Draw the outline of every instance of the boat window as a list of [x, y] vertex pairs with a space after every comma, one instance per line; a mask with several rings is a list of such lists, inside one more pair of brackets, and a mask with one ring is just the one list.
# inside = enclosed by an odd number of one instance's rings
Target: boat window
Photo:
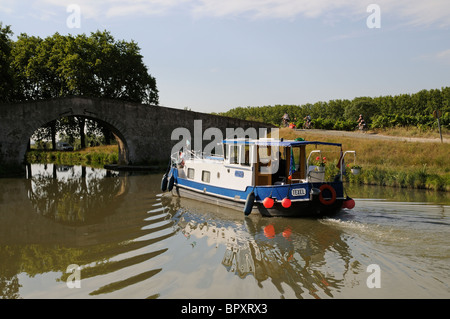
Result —
[[295, 165], [295, 170], [298, 171], [300, 166], [300, 156], [301, 152], [300, 151], [300, 147], [294, 147], [292, 148], [291, 149], [291, 155]]
[[193, 168], [188, 168], [188, 173], [187, 175], [189, 179], [194, 179], [194, 175], [195, 171]]
[[202, 181], [205, 182], [209, 183], [210, 181], [210, 172], [208, 171], [204, 171], [203, 169], [202, 174]]
[[260, 164], [264, 164], [266, 165], [270, 163], [271, 159], [271, 152], [272, 154], [271, 146], [259, 146], [258, 149], [258, 156]]
[[236, 164], [240, 161], [238, 161], [239, 157], [238, 158], [239, 152], [239, 146], [235, 145], [231, 145], [230, 148], [230, 155], [229, 153], [230, 164]]
[[242, 150], [241, 157], [241, 165], [248, 166], [250, 166], [250, 146], [248, 145], [243, 145], [241, 149]]

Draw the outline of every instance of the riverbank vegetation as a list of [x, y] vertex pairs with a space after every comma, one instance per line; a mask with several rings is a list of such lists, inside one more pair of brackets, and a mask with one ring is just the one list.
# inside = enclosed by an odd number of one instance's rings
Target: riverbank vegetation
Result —
[[55, 151], [33, 150], [27, 151], [26, 160], [29, 163], [52, 163], [68, 165], [83, 165], [97, 167], [102, 167], [105, 165], [118, 163], [118, 145], [104, 145], [102, 146], [90, 147], [77, 151]]
[[[286, 128], [279, 131], [280, 138], [291, 139], [301, 137], [307, 140], [318, 140], [326, 142], [342, 143], [343, 150], [356, 150], [356, 163], [362, 167], [361, 173], [357, 175], [350, 174], [350, 166], [354, 163], [353, 156], [346, 156], [346, 172], [345, 181], [354, 184], [361, 184], [387, 186], [406, 188], [427, 189], [441, 191], [450, 191], [450, 167], [448, 159], [450, 158], [450, 145], [446, 143], [436, 143], [404, 142], [340, 136], [333, 136], [307, 131], [297, 131]], [[327, 154], [328, 163], [325, 170], [328, 177], [332, 177], [339, 173], [337, 166], [339, 153]]]
[[286, 105], [243, 107], [233, 108], [226, 112], [218, 113], [219, 115], [248, 120], [259, 121], [277, 126], [281, 126], [281, 119], [284, 113], [288, 113], [292, 122], [298, 127], [302, 127], [306, 116], [311, 115], [313, 125], [315, 129], [344, 130], [351, 131], [356, 129], [359, 114], [363, 115], [370, 129], [387, 129], [400, 127], [404, 128], [415, 127], [425, 132], [430, 130], [436, 132], [438, 128], [437, 118], [435, 118], [436, 110], [439, 110], [441, 127], [446, 132], [450, 132], [450, 87], [444, 87], [440, 89], [423, 90], [412, 94], [402, 94], [394, 96], [366, 97], [357, 97], [351, 100], [345, 99], [331, 100], [327, 102], [323, 101], [301, 105]]

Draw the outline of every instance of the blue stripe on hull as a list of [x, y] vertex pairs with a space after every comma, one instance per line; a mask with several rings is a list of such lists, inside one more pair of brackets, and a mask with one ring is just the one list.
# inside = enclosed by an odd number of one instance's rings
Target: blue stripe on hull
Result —
[[256, 202], [262, 202], [265, 198], [270, 196], [275, 199], [280, 201], [287, 196], [292, 201], [310, 201], [310, 192], [312, 188], [320, 188], [321, 185], [328, 184], [332, 186], [335, 190], [337, 199], [343, 199], [343, 189], [342, 182], [318, 183], [302, 183], [287, 185], [255, 186], [257, 187], [248, 186], [245, 191], [241, 191], [228, 188], [215, 186], [186, 179], [183, 179], [176, 177], [175, 184], [203, 194], [207, 194], [224, 198], [236, 201], [245, 201], [250, 192], [254, 191]]
[[[275, 201], [274, 206], [269, 209], [265, 208], [261, 201], [254, 203], [252, 211], [253, 212], [259, 213], [264, 216], [275, 217], [275, 216], [290, 217], [317, 217], [333, 215], [341, 210], [343, 199], [337, 199], [332, 205], [325, 205], [321, 204], [317, 197], [311, 200], [292, 201], [291, 207], [285, 209], [281, 204], [281, 200]], [[180, 197], [185, 197], [217, 205], [234, 209], [244, 212], [245, 200], [235, 200], [231, 198], [221, 197], [211, 194], [207, 194], [182, 185], [176, 184], [172, 194], [176, 195]]]
[[[287, 185], [255, 186], [257, 187], [248, 186], [245, 191], [241, 191], [223, 187], [213, 186], [205, 183], [201, 183], [186, 179], [178, 178], [176, 169], [174, 173], [176, 192], [180, 194], [179, 190], [183, 189], [191, 194], [191, 198], [207, 201], [214, 201], [218, 203], [224, 204], [229, 207], [242, 210], [248, 195], [252, 190], [255, 194], [255, 202], [253, 208], [264, 216], [288, 216], [292, 217], [307, 216], [316, 216], [331, 215], [340, 211], [344, 199], [342, 182], [314, 183], [302, 183]], [[312, 188], [319, 188], [325, 184], [332, 186], [336, 192], [336, 200], [329, 205], [325, 205], [320, 202], [317, 196], [311, 199], [310, 192]], [[272, 209], [266, 209], [262, 203], [265, 198], [270, 196], [276, 200]], [[292, 205], [288, 208], [282, 207], [281, 202], [285, 197], [290, 198]], [[324, 193], [323, 197], [330, 196]]]

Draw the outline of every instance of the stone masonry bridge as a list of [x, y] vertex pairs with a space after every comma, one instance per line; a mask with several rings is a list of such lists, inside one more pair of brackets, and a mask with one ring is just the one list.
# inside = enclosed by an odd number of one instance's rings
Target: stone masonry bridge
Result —
[[[242, 128], [244, 130], [253, 127], [258, 133], [260, 128], [268, 128], [273, 126], [267, 124], [230, 118], [214, 115], [158, 106], [135, 103], [118, 100], [80, 97], [69, 97], [9, 104], [0, 104], [0, 164], [23, 164], [29, 140], [37, 129], [52, 121], [65, 116], [78, 116], [88, 118], [96, 121], [110, 129], [117, 139], [119, 146], [119, 164], [126, 165], [137, 165], [157, 161], [168, 160], [173, 146], [183, 139], [178, 136], [172, 137], [172, 133], [177, 128], [184, 128], [191, 132], [191, 144], [197, 149], [194, 136], [205, 138], [198, 134], [198, 124], [201, 123], [201, 134], [209, 128], [218, 128], [226, 138], [226, 129]], [[208, 140], [203, 141], [203, 147], [211, 141], [212, 137]], [[194, 123], [196, 124], [197, 131], [195, 132]]]

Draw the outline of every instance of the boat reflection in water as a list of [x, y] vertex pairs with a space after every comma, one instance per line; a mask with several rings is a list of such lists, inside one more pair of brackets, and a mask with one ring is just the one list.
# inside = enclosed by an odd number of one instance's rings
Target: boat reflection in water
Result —
[[[35, 213], [32, 223], [37, 226], [26, 232], [17, 231], [16, 242], [63, 244], [66, 250], [56, 249], [58, 263], [52, 266], [62, 272], [56, 279], [63, 283], [69, 275], [65, 271], [68, 260], [83, 267], [83, 290], [63, 290], [69, 296], [86, 297], [99, 296], [103, 297], [200, 298], [244, 298], [261, 296], [267, 298], [320, 298], [334, 297], [337, 289], [344, 285], [343, 272], [351, 272], [352, 266], [348, 245], [342, 240], [340, 231], [315, 219], [266, 218], [256, 214], [245, 217], [241, 212], [189, 199], [158, 194], [159, 175], [133, 176], [115, 176], [107, 171], [79, 167], [33, 166], [33, 175], [26, 183], [27, 194]], [[334, 263], [336, 257], [340, 260], [338, 272], [330, 271], [326, 263]], [[195, 287], [204, 283], [212, 283], [200, 289]], [[47, 295], [51, 296], [55, 293], [48, 287]], [[98, 281], [94, 286], [87, 285], [93, 281]], [[197, 271], [205, 267], [208, 271]], [[44, 267], [39, 273], [47, 272]], [[52, 254], [50, 250], [43, 255]], [[148, 184], [152, 187], [149, 194]]]
[[269, 279], [282, 296], [285, 292], [286, 284], [294, 291], [296, 298], [312, 298], [334, 297], [332, 292], [343, 285], [344, 278], [336, 278], [334, 273], [327, 267], [327, 254], [336, 253], [342, 262], [343, 275], [359, 264], [352, 264], [348, 245], [341, 238], [341, 232], [320, 222], [316, 219], [307, 219], [265, 218], [257, 215], [253, 215], [245, 218], [234, 210], [219, 207], [188, 199], [172, 198], [163, 196], [163, 205], [169, 207], [177, 221], [177, 226], [186, 238], [204, 239], [217, 247], [226, 246], [221, 264], [229, 271], [242, 278], [252, 275], [257, 281], [258, 286], [262, 288], [264, 281]]

